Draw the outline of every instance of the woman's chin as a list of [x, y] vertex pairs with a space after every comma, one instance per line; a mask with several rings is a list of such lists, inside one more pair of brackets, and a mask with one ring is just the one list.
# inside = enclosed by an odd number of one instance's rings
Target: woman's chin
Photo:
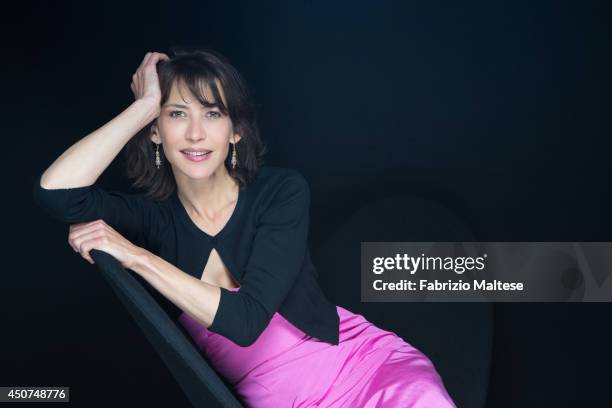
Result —
[[218, 166], [214, 168], [208, 165], [208, 163], [199, 168], [192, 168], [196, 166], [190, 166], [187, 168], [184, 167], [181, 169], [183, 174], [190, 179], [194, 179], [195, 180], [200, 179], [204, 179], [208, 178], [217, 171]]

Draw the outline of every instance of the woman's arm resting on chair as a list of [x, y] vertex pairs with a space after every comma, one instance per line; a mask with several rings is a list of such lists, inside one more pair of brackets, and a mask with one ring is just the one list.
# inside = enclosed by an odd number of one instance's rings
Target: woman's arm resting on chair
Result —
[[89, 254], [92, 249], [97, 249], [110, 254], [120, 262], [123, 267], [133, 270], [145, 279], [159, 292], [206, 327], [211, 325], [217, 310], [220, 299], [220, 287], [208, 284], [187, 274], [161, 258], [144, 249], [133, 244], [102, 220], [86, 223], [76, 224], [70, 227], [69, 243], [74, 250], [91, 263], [94, 263]]
[[95, 263], [89, 253], [93, 249], [97, 249], [108, 253], [120, 262], [123, 267], [130, 269], [144, 249], [134, 244], [110, 226], [102, 218], [91, 222], [87, 222], [70, 225], [68, 241], [70, 246], [91, 264]]
[[142, 249], [134, 259], [133, 265], [129, 268], [141, 276], [159, 292], [181, 309], [207, 328], [212, 324], [220, 302], [220, 288], [202, 281], [184, 272], [162, 258], [148, 251]]

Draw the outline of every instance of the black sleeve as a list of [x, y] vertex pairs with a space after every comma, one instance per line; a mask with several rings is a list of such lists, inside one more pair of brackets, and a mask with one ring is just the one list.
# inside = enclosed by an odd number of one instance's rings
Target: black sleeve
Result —
[[280, 183], [268, 208], [262, 214], [258, 221], [250, 258], [246, 266], [239, 291], [233, 292], [221, 287], [221, 296], [220, 303], [212, 324], [208, 329], [221, 335], [244, 347], [253, 344], [269, 323], [272, 317], [282, 304], [300, 272], [306, 253], [309, 222], [310, 189], [307, 182], [299, 172], [295, 172]]
[[139, 194], [128, 194], [117, 191], [107, 191], [95, 185], [74, 188], [58, 189], [46, 189], [41, 186], [39, 176], [33, 186], [33, 196], [34, 202], [51, 216], [56, 219], [69, 224], [93, 221], [97, 219], [102, 219], [109, 225], [135, 245], [145, 247], [150, 233], [149, 228], [153, 210], [156, 203]]

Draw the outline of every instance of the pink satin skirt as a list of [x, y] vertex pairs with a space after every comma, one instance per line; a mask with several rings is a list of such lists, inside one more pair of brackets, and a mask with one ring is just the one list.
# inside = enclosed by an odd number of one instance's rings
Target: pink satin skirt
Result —
[[224, 337], [208, 330], [185, 312], [178, 319], [192, 337], [209, 363], [234, 386], [235, 391], [247, 407], [303, 408], [308, 407], [352, 408], [361, 407], [421, 407], [434, 408], [455, 407], [431, 361], [417, 349], [392, 332], [382, 330], [366, 320], [362, 315], [355, 314], [336, 305], [340, 321], [339, 345], [333, 345], [306, 335], [277, 312], [255, 343], [247, 347], [241, 347]]

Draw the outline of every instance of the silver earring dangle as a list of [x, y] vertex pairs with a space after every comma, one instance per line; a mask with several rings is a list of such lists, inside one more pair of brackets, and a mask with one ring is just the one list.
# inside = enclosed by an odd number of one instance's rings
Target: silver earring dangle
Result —
[[157, 144], [156, 147], [156, 151], [155, 164], [158, 170], [159, 168], [160, 170], [161, 162], [159, 151], [159, 144]]
[[235, 169], [237, 164], [236, 150], [236, 146], [234, 142], [233, 147], [233, 151], [231, 161], [232, 169]]

